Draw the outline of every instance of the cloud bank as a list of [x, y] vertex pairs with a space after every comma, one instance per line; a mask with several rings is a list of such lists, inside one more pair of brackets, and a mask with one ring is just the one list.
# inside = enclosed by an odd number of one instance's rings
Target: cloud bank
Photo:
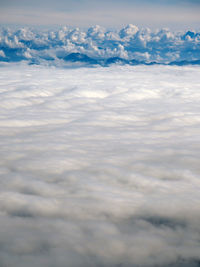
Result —
[[177, 32], [172, 32], [167, 29], [163, 29], [155, 31], [148, 29], [140, 29], [134, 25], [130, 24], [118, 31], [109, 31], [102, 27], [98, 26], [94, 26], [85, 31], [78, 28], [72, 29], [65, 27], [55, 31], [38, 31], [27, 28], [21, 28], [16, 30], [12, 30], [8, 28], [2, 28], [0, 32], [0, 61], [9, 62], [25, 61], [30, 64], [65, 65], [72, 63], [80, 63], [90, 65], [99, 65], [106, 66], [115, 63], [136, 65], [134, 64], [172, 64], [176, 65], [195, 64], [200, 64], [200, 33], [195, 31]]
[[13, 64], [1, 67], [0, 86], [1, 90], [0, 107], [1, 111], [0, 122], [1, 127], [0, 136], [1, 155], [0, 168], [0, 267], [33, 267], [37, 266], [50, 267], [118, 266], [127, 267], [168, 267], [200, 267], [200, 251], [200, 205], [199, 159], [200, 155], [199, 138], [200, 109], [199, 68], [190, 66], [179, 67], [173, 66], [121, 66], [106, 68], [79, 68], [69, 69]]

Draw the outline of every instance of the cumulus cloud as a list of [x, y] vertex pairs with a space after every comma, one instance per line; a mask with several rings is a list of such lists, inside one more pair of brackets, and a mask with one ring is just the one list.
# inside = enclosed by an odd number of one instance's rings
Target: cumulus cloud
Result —
[[200, 262], [199, 249], [200, 220], [199, 145], [199, 71], [198, 67], [156, 66], [114, 66], [109, 68], [59, 68], [3, 63], [1, 67], [0, 85], [1, 89], [0, 107], [1, 111], [0, 123], [1, 127], [0, 138], [1, 151], [0, 174], [0, 266], [30, 267], [35, 266], [107, 266], [149, 266], [198, 267]]
[[134, 25], [130, 24], [119, 31], [109, 31], [104, 28], [97, 25], [90, 28], [84, 31], [78, 28], [72, 29], [64, 27], [55, 31], [39, 31], [27, 28], [22, 28], [15, 30], [2, 28], [0, 32], [0, 61], [7, 62], [24, 61], [25, 59], [28, 63], [32, 63], [51, 65], [61, 65], [72, 62], [78, 62], [84, 64], [96, 65], [98, 64], [104, 66], [111, 62], [114, 63], [118, 61], [128, 64], [147, 64], [152, 63], [175, 64], [199, 64], [200, 60], [200, 33], [195, 31], [179, 32], [172, 32], [168, 29], [164, 29], [153, 31], [147, 28], [141, 29]]

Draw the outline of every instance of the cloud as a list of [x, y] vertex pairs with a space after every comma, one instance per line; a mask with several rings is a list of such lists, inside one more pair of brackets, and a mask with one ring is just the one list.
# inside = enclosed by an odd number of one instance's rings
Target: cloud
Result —
[[129, 23], [127, 26], [118, 31], [111, 31], [97, 25], [85, 30], [74, 28], [64, 27], [57, 30], [40, 31], [27, 28], [8, 29], [2, 28], [0, 32], [0, 42], [1, 54], [0, 61], [7, 62], [26, 61], [31, 64], [62, 65], [68, 65], [74, 63], [92, 65], [98, 64], [104, 66], [112, 63], [119, 62], [129, 64], [153, 63], [174, 64], [199, 64], [200, 59], [199, 54], [200, 33], [193, 31], [173, 32], [167, 29], [153, 31], [147, 28], [140, 28]]
[[198, 267], [200, 259], [199, 254], [200, 211], [199, 200], [199, 100], [198, 79], [199, 69], [191, 66], [180, 67], [172, 66], [113, 66], [109, 68], [59, 68], [20, 64], [8, 64], [1, 65], [0, 134], [1, 157], [0, 168], [0, 250], [1, 266], [31, 267], [36, 265], [45, 266], [123, 266]]

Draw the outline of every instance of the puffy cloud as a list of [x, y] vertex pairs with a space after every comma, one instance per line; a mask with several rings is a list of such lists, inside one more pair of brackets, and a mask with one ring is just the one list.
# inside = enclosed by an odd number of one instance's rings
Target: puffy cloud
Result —
[[119, 32], [120, 37], [123, 38], [128, 37], [130, 37], [128, 38], [133, 37], [133, 35], [137, 33], [139, 29], [138, 28], [137, 26], [130, 24], [128, 25]]
[[95, 25], [97, 26], [90, 27], [87, 32], [88, 37], [91, 37], [95, 39], [104, 39], [105, 35], [104, 36], [105, 31], [104, 28], [100, 27], [99, 25]]
[[36, 266], [114, 266], [130, 267], [134, 266], [187, 267], [198, 267], [200, 262], [199, 247], [200, 221], [199, 142], [199, 101], [200, 97], [198, 79], [199, 69], [195, 67], [159, 66], [113, 66], [109, 68], [56, 68], [23, 64], [5, 64], [1, 68], [0, 86], [1, 90], [0, 106], [1, 110], [0, 155], [0, 252], [1, 266], [29, 267]]
[[[109, 31], [97, 25], [85, 31], [78, 29], [80, 28], [70, 29], [64, 27], [56, 31], [41, 31], [31, 30], [27, 28], [22, 28], [16, 31], [9, 29], [2, 29], [0, 33], [0, 48], [5, 57], [0, 60], [7, 61], [26, 60], [31, 63], [43, 64], [60, 65], [66, 61], [66, 57], [71, 53], [79, 53], [83, 54], [82, 59], [88, 57], [92, 59], [90, 62], [82, 62], [89, 64], [94, 64], [106, 65], [107, 59], [111, 62], [116, 57], [120, 57], [121, 62], [125, 59], [127, 63], [132, 64], [132, 60], [137, 60], [142, 59], [142, 63], [154, 62], [168, 64], [168, 63], [179, 64], [185, 63], [198, 64], [200, 59], [199, 55], [200, 49], [200, 34], [192, 31], [182, 32], [172, 32], [167, 29], [152, 31], [149, 29], [140, 29], [134, 25], [130, 24], [119, 31]], [[49, 62], [49, 57], [44, 57], [43, 54], [51, 54], [51, 59]], [[28, 51], [31, 56], [26, 56]]]
[[150, 54], [147, 52], [143, 53], [139, 52], [134, 52], [136, 53], [133, 53], [135, 59], [139, 61], [145, 62], [149, 62], [150, 60]]

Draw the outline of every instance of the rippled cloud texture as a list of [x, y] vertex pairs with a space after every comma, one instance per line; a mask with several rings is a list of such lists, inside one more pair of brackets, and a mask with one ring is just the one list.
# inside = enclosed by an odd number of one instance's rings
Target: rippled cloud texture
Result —
[[1, 127], [0, 136], [1, 155], [0, 168], [0, 266], [30, 267], [41, 266], [46, 267], [123, 266], [127, 267], [150, 266], [196, 267], [200, 265], [200, 194], [199, 167], [200, 147], [199, 143], [200, 107], [200, 90], [199, 67], [153, 66], [114, 66], [109, 68], [84, 68], [72, 69], [46, 68], [39, 66], [13, 65], [1, 65], [0, 86], [1, 90], [0, 107], [1, 111], [0, 122]]

